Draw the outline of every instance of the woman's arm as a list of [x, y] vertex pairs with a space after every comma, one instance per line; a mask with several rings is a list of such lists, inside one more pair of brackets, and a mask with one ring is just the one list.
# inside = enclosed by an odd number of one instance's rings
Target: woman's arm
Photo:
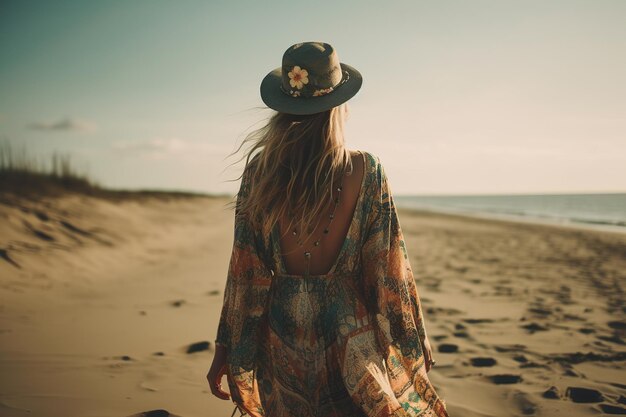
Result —
[[377, 169], [377, 186], [370, 216], [367, 235], [362, 250], [365, 295], [368, 306], [378, 327], [378, 338], [385, 355], [397, 351], [404, 357], [411, 357], [418, 360], [422, 354], [427, 340], [427, 334], [418, 290], [409, 260], [408, 252], [390, 187], [384, 168], [378, 160]]

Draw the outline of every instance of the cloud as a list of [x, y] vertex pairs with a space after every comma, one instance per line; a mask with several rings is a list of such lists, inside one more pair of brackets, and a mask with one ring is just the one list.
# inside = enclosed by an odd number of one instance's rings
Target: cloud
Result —
[[29, 124], [28, 127], [35, 130], [50, 131], [60, 131], [83, 132], [90, 132], [95, 130], [96, 126], [92, 123], [88, 121], [77, 119], [65, 118], [57, 121], [35, 122]]
[[184, 140], [173, 137], [171, 138], [157, 138], [149, 140], [129, 142], [130, 141], [113, 143], [112, 147], [114, 151], [128, 155], [137, 156], [155, 159], [160, 159], [171, 156], [185, 156], [212, 153], [224, 153], [229, 151], [223, 145], [219, 145], [203, 142], [197, 142]]

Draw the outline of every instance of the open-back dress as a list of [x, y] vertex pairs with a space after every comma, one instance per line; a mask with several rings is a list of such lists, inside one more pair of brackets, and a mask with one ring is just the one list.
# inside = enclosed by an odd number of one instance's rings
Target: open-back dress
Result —
[[[422, 343], [426, 335], [421, 304], [389, 184], [379, 157], [363, 150], [365, 173], [351, 223], [336, 260], [327, 274], [305, 276], [288, 274], [281, 255], [278, 224], [271, 230], [254, 230], [236, 208], [234, 240], [216, 341], [227, 349], [228, 383], [232, 400], [252, 416], [281, 417], [329, 417], [448, 416], [444, 402], [436, 393], [427, 375]], [[243, 174], [238, 199], [247, 198], [251, 184], [250, 162]]]

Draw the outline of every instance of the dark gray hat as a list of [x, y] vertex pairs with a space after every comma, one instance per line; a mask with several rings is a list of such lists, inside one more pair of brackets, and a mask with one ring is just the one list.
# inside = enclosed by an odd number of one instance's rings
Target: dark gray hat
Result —
[[332, 46], [326, 43], [316, 42], [304, 42], [293, 45], [285, 51], [282, 61], [282, 66], [268, 73], [262, 81], [260, 88], [261, 98], [267, 106], [280, 112], [301, 115], [318, 113], [330, 109], [347, 101], [357, 93], [362, 84], [362, 76], [355, 68], [340, 62], [336, 53]]

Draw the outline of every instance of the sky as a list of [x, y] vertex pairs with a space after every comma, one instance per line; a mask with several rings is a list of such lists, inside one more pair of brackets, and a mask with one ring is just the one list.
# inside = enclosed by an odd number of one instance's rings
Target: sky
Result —
[[626, 1], [529, 0], [347, 1], [77, 1], [1, 1], [0, 6], [0, 138], [14, 148], [24, 148], [35, 157], [45, 160], [54, 152], [70, 155], [75, 166], [103, 186], [116, 188], [180, 190], [235, 194], [243, 164], [242, 153], [228, 157], [252, 129], [260, 127], [272, 113], [258, 95], [260, 82], [268, 72], [280, 66], [283, 52], [294, 43], [317, 40], [333, 45], [340, 60], [360, 70], [364, 81], [360, 92], [349, 101], [350, 116], [346, 128], [346, 147], [370, 152], [381, 159], [394, 194], [410, 195], [626, 192], [626, 24]]

